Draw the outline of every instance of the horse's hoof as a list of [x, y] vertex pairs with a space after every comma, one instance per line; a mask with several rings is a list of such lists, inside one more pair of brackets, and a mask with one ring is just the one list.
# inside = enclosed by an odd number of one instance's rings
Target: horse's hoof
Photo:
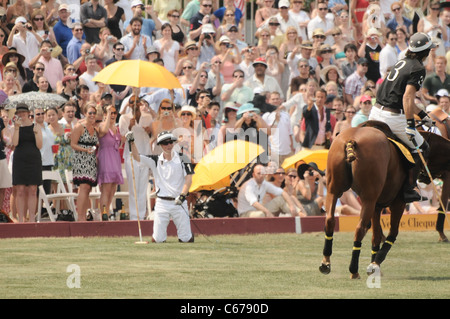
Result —
[[449, 242], [448, 238], [444, 235], [440, 235], [439, 242], [447, 243]]
[[331, 271], [331, 265], [329, 264], [325, 264], [323, 262], [319, 268], [319, 271], [323, 274], [329, 274]]
[[351, 274], [350, 278], [353, 279], [360, 279], [361, 278], [359, 274], [360, 273], [353, 273], [355, 274]]

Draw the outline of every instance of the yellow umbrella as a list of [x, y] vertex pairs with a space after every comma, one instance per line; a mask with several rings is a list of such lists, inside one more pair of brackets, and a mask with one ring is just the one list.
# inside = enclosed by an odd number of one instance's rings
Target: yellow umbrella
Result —
[[305, 163], [314, 162], [317, 164], [319, 169], [324, 170], [326, 169], [328, 153], [328, 150], [303, 150], [285, 159], [282, 164], [282, 168], [286, 169], [291, 168], [295, 168], [296, 164], [300, 161], [304, 161]]
[[92, 80], [106, 84], [125, 85], [135, 87], [153, 87], [173, 89], [182, 87], [177, 77], [165, 68], [155, 63], [139, 60], [122, 60], [113, 63], [101, 70]]
[[223, 187], [229, 186], [230, 180], [230, 175], [243, 168], [247, 165], [259, 155], [264, 152], [263, 147], [254, 143], [241, 140], [233, 140], [220, 145], [215, 148], [202, 158], [195, 168], [190, 192], [202, 190], [214, 190]]

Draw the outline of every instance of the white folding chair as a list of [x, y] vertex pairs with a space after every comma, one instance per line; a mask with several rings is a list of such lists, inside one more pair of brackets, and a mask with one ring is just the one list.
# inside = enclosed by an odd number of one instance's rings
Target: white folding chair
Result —
[[[52, 182], [56, 182], [56, 193], [46, 194], [46, 193], [42, 185], [39, 186], [38, 212], [37, 221], [40, 222], [41, 220], [41, 211], [42, 207], [45, 207], [48, 213], [49, 217], [52, 222], [56, 221], [57, 213], [60, 208], [60, 204], [62, 200], [66, 201], [68, 207], [74, 214], [75, 221], [77, 219], [77, 215], [75, 203], [74, 199], [78, 196], [76, 193], [68, 192], [65, 187], [61, 177], [58, 171], [42, 171], [42, 176], [43, 180], [51, 180]], [[49, 202], [53, 202], [53, 206], [57, 212], [53, 214], [52, 207]]]

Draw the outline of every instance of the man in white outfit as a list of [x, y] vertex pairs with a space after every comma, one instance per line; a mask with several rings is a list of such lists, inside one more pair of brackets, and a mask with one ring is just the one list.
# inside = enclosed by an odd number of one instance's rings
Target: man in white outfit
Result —
[[133, 133], [129, 132], [126, 136], [128, 141], [131, 145], [133, 158], [145, 166], [149, 167], [152, 171], [157, 189], [157, 197], [154, 210], [154, 219], [152, 241], [158, 243], [165, 242], [167, 237], [167, 227], [172, 218], [177, 230], [177, 235], [180, 242], [194, 242], [194, 237], [191, 231], [189, 214], [186, 200], [192, 181], [193, 167], [188, 159], [178, 154], [174, 149], [175, 136], [170, 131], [163, 131], [157, 135], [157, 145], [160, 145], [163, 151], [160, 155], [140, 155], [135, 145]]
[[[140, 107], [141, 103], [137, 103], [137, 107], [134, 111], [121, 115], [119, 122], [119, 130], [124, 137], [127, 132], [132, 131], [135, 138], [135, 144], [140, 154], [151, 155], [150, 138], [149, 133], [153, 119], [151, 115], [147, 113], [141, 113]], [[138, 195], [137, 200], [139, 211], [139, 219], [144, 219], [146, 214], [146, 202], [147, 190], [149, 179], [149, 170], [147, 166], [141, 165], [136, 160], [133, 163], [136, 191]], [[130, 151], [128, 143], [125, 143], [124, 152], [124, 164], [128, 182], [129, 194], [129, 208], [130, 220], [137, 220], [137, 216], [136, 203], [133, 185], [133, 176], [132, 172]], [[127, 104], [132, 110], [135, 105]]]

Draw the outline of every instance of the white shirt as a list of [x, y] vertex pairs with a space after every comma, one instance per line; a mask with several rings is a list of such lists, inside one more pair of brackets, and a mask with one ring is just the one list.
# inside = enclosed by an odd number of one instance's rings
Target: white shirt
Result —
[[41, 149], [40, 149], [42, 161], [42, 166], [53, 166], [54, 164], [54, 158], [52, 150], [52, 145], [56, 144], [55, 143], [55, 137], [46, 122], [44, 122], [44, 128], [41, 128], [43, 140], [43, 144]]
[[280, 93], [281, 100], [282, 99], [284, 99], [284, 94], [278, 82], [275, 78], [271, 76], [265, 75], [264, 79], [264, 83], [261, 82], [256, 76], [257, 75], [253, 75], [250, 79], [245, 82], [244, 84], [254, 90], [257, 88], [261, 89], [263, 91], [267, 92], [271, 92], [275, 91], [279, 93]]
[[380, 51], [379, 58], [379, 69], [381, 76], [381, 78], [384, 78], [387, 73], [387, 69], [390, 67], [394, 66], [395, 64], [398, 60], [398, 54], [396, 48], [388, 44], [386, 44], [384, 48]]
[[[288, 155], [291, 151], [291, 137], [293, 133], [288, 113], [284, 111], [280, 111], [280, 116], [279, 121], [275, 128], [271, 128], [271, 134], [269, 138], [272, 151], [280, 155]], [[262, 117], [269, 127], [274, 124], [276, 117], [276, 111], [271, 112], [266, 112]]]
[[29, 68], [29, 63], [33, 58], [39, 54], [39, 48], [40, 44], [34, 35], [30, 32], [26, 31], [26, 40], [24, 41], [19, 32], [14, 35], [11, 47], [15, 47], [18, 53], [24, 55], [25, 59], [22, 65], [25, 68]]
[[306, 27], [301, 27], [300, 28], [299, 23], [303, 22], [310, 21], [310, 17], [306, 11], [300, 10], [299, 12], [295, 12], [291, 10], [290, 9], [289, 12], [290, 16], [295, 20], [300, 30], [299, 36], [300, 35], [301, 36], [303, 41], [305, 41], [309, 39], [306, 31]]
[[152, 171], [154, 177], [157, 190], [157, 196], [177, 198], [181, 194], [185, 181], [185, 176], [189, 173], [178, 154], [173, 149], [171, 161], [164, 158], [163, 154], [159, 155], [158, 157], [154, 156], [149, 157], [144, 155], [140, 156], [141, 163], [149, 167]]
[[[164, 88], [160, 88], [152, 93], [144, 96], [145, 97], [141, 97], [148, 102], [150, 107], [157, 113], [159, 109], [160, 104], [163, 99], [168, 99], [172, 100], [171, 96], [170, 95], [169, 89]], [[178, 104], [182, 106], [186, 104], [186, 94], [183, 88], [177, 88], [175, 89], [174, 90], [174, 99], [173, 103]]]
[[257, 209], [252, 206], [255, 202], [261, 203], [266, 193], [270, 193], [276, 196], [281, 196], [284, 190], [270, 183], [265, 180], [259, 186], [256, 182], [254, 178], [252, 178], [244, 183], [241, 188], [238, 195], [238, 211], [239, 215], [249, 211], [254, 211]]
[[[132, 131], [134, 135], [135, 140], [135, 144], [140, 154], [149, 155], [151, 154], [150, 139], [149, 134], [145, 131], [144, 127], [150, 126], [153, 120], [152, 116], [149, 114], [142, 113], [140, 118], [138, 122], [132, 127]], [[121, 135], [124, 136], [129, 131], [128, 127], [133, 116], [131, 113], [127, 113], [120, 116], [119, 123], [119, 130]], [[124, 158], [130, 159], [129, 143], [126, 141], [124, 149]]]
[[87, 71], [80, 75], [79, 79], [82, 79], [87, 86], [88, 86], [90, 94], [91, 93], [93, 93], [99, 90], [98, 86], [93, 80], [93, 79], [97, 74], [99, 72], [96, 72], [92, 75], [88, 73], [87, 74]]
[[[314, 30], [319, 28], [326, 32], [334, 27], [334, 22], [326, 18], [323, 20], [318, 16], [314, 17], [316, 18], [311, 19], [307, 26], [308, 34], [309, 39], [312, 39]], [[332, 36], [328, 35], [324, 43], [327, 44], [332, 45], [334, 44], [334, 40]]]
[[[146, 40], [146, 46], [147, 48], [151, 46], [152, 44], [152, 39], [149, 37], [145, 35], [140, 35], [139, 43], [135, 47], [133, 52], [129, 58], [131, 60], [133, 59], [138, 60], [138, 59], [142, 60], [146, 60], [146, 50], [143, 45], [143, 39], [145, 36]], [[132, 33], [128, 33], [120, 39], [120, 42], [124, 45], [125, 49], [125, 51], [124, 49], [125, 54], [132, 48], [134, 40]]]

